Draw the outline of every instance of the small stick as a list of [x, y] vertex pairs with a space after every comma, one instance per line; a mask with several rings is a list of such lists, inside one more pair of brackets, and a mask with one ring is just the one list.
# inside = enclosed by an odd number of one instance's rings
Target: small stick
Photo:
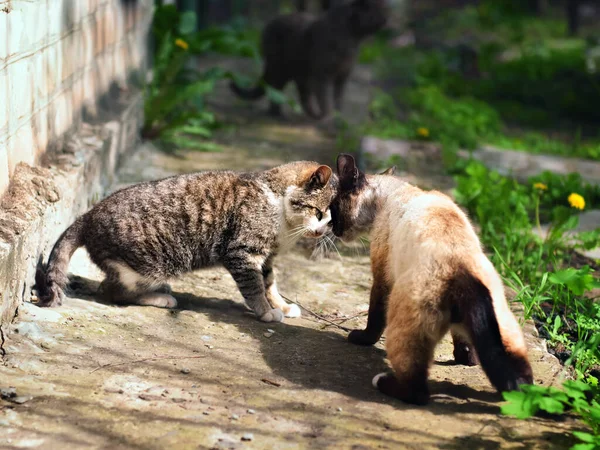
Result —
[[301, 303], [297, 301], [293, 301], [290, 299], [282, 295], [283, 298], [289, 302], [293, 303], [297, 305], [320, 320], [321, 320], [344, 331], [348, 332], [352, 331], [350, 328], [344, 327], [316, 313], [302, 305]]
[[[353, 319], [367, 315], [368, 315], [368, 311], [362, 311], [362, 312], [355, 314], [355, 315], [344, 318], [337, 319], [338, 321], [337, 323], [338, 325]], [[330, 326], [329, 324], [324, 324], [320, 329], [324, 329]]]
[[90, 372], [90, 374], [102, 369], [112, 367], [120, 366], [130, 364], [134, 364], [148, 361], [159, 360], [182, 359], [197, 359], [206, 357], [206, 355], [198, 355], [194, 356], [172, 356], [154, 357], [150, 357], [137, 360], [123, 362], [121, 363], [110, 364], [102, 365]]
[[261, 381], [265, 383], [276, 387], [280, 387], [281, 385], [280, 383], [270, 380], [266, 378], [262, 378]]

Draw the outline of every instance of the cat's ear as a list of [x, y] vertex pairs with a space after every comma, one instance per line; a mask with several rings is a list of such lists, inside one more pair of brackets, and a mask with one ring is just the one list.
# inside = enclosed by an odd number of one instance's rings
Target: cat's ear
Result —
[[332, 174], [332, 169], [325, 165], [320, 165], [316, 170], [311, 176], [309, 183], [310, 187], [317, 188], [325, 186], [329, 181]]
[[342, 183], [347, 185], [351, 182], [353, 186], [358, 179], [359, 175], [359, 171], [356, 165], [355, 160], [353, 156], [349, 154], [345, 154], [341, 153], [343, 154], [338, 155], [337, 162], [337, 169], [339, 178]]
[[382, 172], [380, 175], [394, 175], [396, 171], [396, 167], [395, 165], [391, 167]]

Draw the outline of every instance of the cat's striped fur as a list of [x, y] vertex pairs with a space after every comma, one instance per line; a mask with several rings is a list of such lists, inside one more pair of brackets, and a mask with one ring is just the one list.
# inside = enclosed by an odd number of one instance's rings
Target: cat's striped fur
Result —
[[85, 246], [93, 262], [105, 272], [106, 278], [101, 289], [112, 301], [168, 307], [176, 306], [176, 301], [164, 288], [164, 281], [186, 272], [221, 264], [231, 273], [247, 303], [262, 321], [282, 321], [284, 316], [299, 316], [301, 311], [294, 305], [288, 305], [278, 293], [273, 272], [273, 260], [277, 254], [303, 236], [318, 237], [330, 229], [329, 205], [335, 193], [335, 179], [330, 168], [314, 162], [295, 162], [257, 173], [213, 172], [188, 174], [135, 185], [116, 192], [96, 205], [63, 233], [51, 252], [46, 270], [38, 270], [36, 281], [40, 306], [56, 306], [61, 304], [66, 283], [69, 259], [78, 247]]

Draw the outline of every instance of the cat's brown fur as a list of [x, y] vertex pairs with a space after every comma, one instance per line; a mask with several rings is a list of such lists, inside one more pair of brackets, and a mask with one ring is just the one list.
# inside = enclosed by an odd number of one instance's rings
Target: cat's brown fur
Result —
[[334, 233], [346, 241], [370, 232], [373, 280], [367, 329], [354, 331], [348, 336], [351, 343], [371, 345], [378, 341], [385, 328], [387, 356], [394, 374], [380, 374], [372, 381], [382, 391], [409, 403], [424, 404], [429, 400], [427, 377], [435, 346], [448, 330], [452, 330], [458, 362], [472, 364], [476, 362], [474, 348], [483, 368], [493, 385], [500, 391], [518, 389], [520, 384], [533, 382], [532, 373], [522, 332], [505, 299], [502, 281], [491, 263], [483, 253], [479, 240], [466, 216], [448, 196], [436, 191], [425, 192], [390, 175], [367, 176], [358, 170], [350, 154], [338, 157], [339, 192], [331, 207]]
[[97, 204], [64, 232], [53, 248], [46, 268], [41, 267], [35, 278], [41, 306], [59, 306], [62, 302], [64, 288], [68, 280], [67, 271], [70, 258], [78, 247], [85, 246], [93, 262], [105, 272], [106, 278], [102, 284], [103, 292], [112, 301], [174, 308], [176, 301], [165, 289], [164, 284], [168, 279], [187, 272], [221, 264], [231, 273], [247, 303], [262, 321], [282, 321], [284, 316], [293, 317], [301, 314], [296, 305], [288, 305], [278, 293], [272, 264], [276, 255], [302, 236], [317, 237], [328, 231], [330, 218], [329, 205], [335, 193], [335, 177], [329, 167], [312, 162], [295, 162], [257, 173], [213, 172], [193, 173], [135, 185], [116, 192]]
[[[264, 83], [280, 91], [292, 80], [296, 84], [304, 112], [313, 119], [323, 119], [331, 114], [330, 92], [332, 89], [335, 108], [341, 110], [344, 89], [349, 76], [354, 66], [360, 43], [363, 39], [379, 30], [385, 24], [387, 17], [387, 9], [384, 0], [355, 0], [332, 8], [327, 13], [317, 18], [302, 12], [278, 17], [269, 22], [263, 31], [261, 47], [265, 65], [261, 84], [251, 89], [245, 89], [232, 83], [231, 88], [240, 97], [250, 100], [258, 99], [265, 94]], [[270, 112], [275, 115], [281, 115], [280, 105], [271, 101]], [[318, 111], [314, 106], [315, 99], [318, 105]]]

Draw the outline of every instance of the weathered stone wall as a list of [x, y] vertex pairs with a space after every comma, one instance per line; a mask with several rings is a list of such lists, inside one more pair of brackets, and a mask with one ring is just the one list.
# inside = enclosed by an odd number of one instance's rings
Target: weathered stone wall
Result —
[[31, 298], [37, 261], [46, 258], [53, 244], [74, 219], [102, 197], [123, 157], [137, 142], [143, 118], [143, 98], [139, 88], [146, 69], [149, 30], [153, 9], [153, 0], [0, 0], [0, 355], [8, 323], [14, 318], [21, 303]]
[[146, 64], [147, 34], [152, 14], [153, 0], [0, 0], [0, 196], [5, 192], [19, 162], [35, 166], [47, 150], [60, 146], [65, 132], [77, 129], [87, 113], [94, 116], [103, 97], [114, 87], [125, 88], [129, 75]]

